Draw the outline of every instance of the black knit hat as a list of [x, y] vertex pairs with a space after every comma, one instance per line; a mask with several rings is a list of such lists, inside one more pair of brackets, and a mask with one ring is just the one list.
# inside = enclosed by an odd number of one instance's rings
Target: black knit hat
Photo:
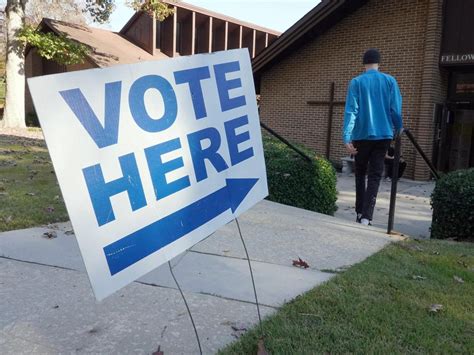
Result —
[[376, 49], [368, 49], [365, 53], [363, 57], [363, 64], [376, 64], [380, 63], [381, 56], [380, 55], [379, 51]]

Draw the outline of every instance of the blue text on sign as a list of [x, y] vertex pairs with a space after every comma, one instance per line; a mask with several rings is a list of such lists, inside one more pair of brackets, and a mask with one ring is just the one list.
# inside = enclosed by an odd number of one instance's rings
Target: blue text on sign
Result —
[[[219, 173], [254, 156], [253, 148], [241, 149], [240, 145], [250, 140], [250, 133], [241, 129], [249, 124], [248, 116], [244, 115], [224, 122], [225, 137], [221, 137], [220, 131], [213, 127], [209, 127], [187, 134], [186, 138], [189, 145], [196, 183], [208, 178], [206, 160]], [[126, 191], [130, 201], [131, 210], [135, 211], [147, 205], [139, 170], [134, 152], [127, 154], [117, 158], [123, 177], [106, 182], [100, 164], [84, 167], [83, 173], [97, 221], [99, 227], [115, 220], [110, 197]], [[172, 83], [160, 75], [145, 75], [135, 80], [131, 86], [128, 95], [129, 108], [135, 122], [144, 132], [163, 132], [174, 124], [178, 111], [178, 101]], [[122, 88], [122, 81], [105, 83], [104, 94], [104, 124], [102, 124], [79, 88], [61, 91], [60, 94], [99, 149], [118, 144], [118, 136]], [[180, 150], [182, 146], [180, 138], [174, 138], [144, 149], [149, 172], [154, 189], [156, 200], [160, 200], [192, 185], [190, 176], [183, 176], [173, 181], [167, 181], [166, 174], [183, 167], [182, 156], [165, 162], [162, 158], [164, 154]], [[230, 91], [243, 86], [240, 78], [228, 79], [226, 74], [240, 71], [240, 65], [238, 61], [212, 65], [221, 111], [225, 112], [247, 105], [245, 96], [230, 97]], [[189, 90], [196, 120], [207, 118], [207, 112], [202, 85], [202, 81], [211, 79], [211, 69], [207, 67], [198, 67], [174, 72], [174, 85], [186, 85]], [[149, 90], [156, 90], [162, 95], [164, 109], [162, 117], [156, 118], [150, 116], [145, 103], [145, 93]], [[227, 145], [230, 161], [226, 161], [219, 151], [224, 141]]]

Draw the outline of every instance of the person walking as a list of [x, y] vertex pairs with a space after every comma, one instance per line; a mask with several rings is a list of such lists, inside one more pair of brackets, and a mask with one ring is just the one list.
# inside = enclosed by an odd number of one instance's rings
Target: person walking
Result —
[[349, 85], [345, 108], [343, 132], [343, 140], [348, 153], [354, 156], [355, 162], [356, 204], [357, 222], [367, 225], [371, 225], [379, 187], [384, 167], [384, 159], [393, 137], [402, 131], [403, 124], [401, 114], [402, 99], [399, 87], [395, 78], [379, 71], [379, 64], [382, 57], [377, 49], [368, 49], [363, 56], [364, 73], [352, 79]]

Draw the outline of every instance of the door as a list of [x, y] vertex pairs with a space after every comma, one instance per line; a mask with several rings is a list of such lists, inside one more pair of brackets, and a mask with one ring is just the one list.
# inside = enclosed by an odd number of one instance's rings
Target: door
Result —
[[461, 109], [463, 110], [456, 110], [454, 113], [453, 121], [451, 125], [450, 136], [449, 165], [449, 171], [452, 171], [462, 169], [466, 169], [474, 166], [474, 110]]

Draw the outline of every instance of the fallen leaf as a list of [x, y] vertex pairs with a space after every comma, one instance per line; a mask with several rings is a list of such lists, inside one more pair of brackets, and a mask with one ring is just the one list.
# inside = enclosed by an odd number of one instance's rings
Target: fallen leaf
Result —
[[232, 336], [237, 339], [241, 337], [248, 329], [248, 328], [246, 325], [242, 324], [237, 324], [233, 322], [230, 323], [231, 328], [233, 331]]
[[5, 223], [10, 223], [12, 220], [13, 219], [11, 215], [5, 218], [4, 219]]
[[297, 259], [299, 260], [293, 260], [292, 263], [293, 266], [304, 268], [304, 269], [309, 268], [309, 267], [308, 263], [300, 258]]
[[258, 348], [257, 355], [268, 355], [268, 352], [265, 347], [264, 340], [263, 338], [260, 338], [258, 342]]
[[30, 196], [35, 196], [37, 195], [33, 192], [27, 192], [29, 193], [25, 193], [25, 195]]
[[57, 233], [54, 231], [49, 231], [51, 232], [46, 232], [42, 235], [44, 238], [51, 239], [57, 238]]
[[54, 200], [59, 200], [60, 198], [59, 194], [58, 196], [57, 194], [54, 198]]
[[469, 266], [464, 262], [465, 261], [460, 260], [459, 260], [456, 262], [466, 268]]
[[159, 344], [157, 351], [153, 352], [152, 355], [164, 355], [164, 353], [165, 352], [161, 351], [161, 347]]
[[426, 277], [421, 276], [417, 275], [415, 275], [411, 277], [415, 280], [426, 280]]
[[440, 252], [439, 251], [435, 251], [431, 253], [434, 255], [440, 255]]
[[429, 312], [436, 313], [440, 312], [443, 308], [443, 305], [439, 304], [432, 304], [429, 309]]
[[453, 279], [459, 283], [464, 283], [464, 280], [461, 278], [457, 276], [452, 277], [455, 278]]
[[44, 209], [47, 213], [53, 213], [55, 211], [54, 207], [50, 206], [49, 206]]
[[245, 325], [241, 324], [235, 325], [237, 324], [233, 324], [232, 326], [231, 324], [231, 328], [235, 331], [246, 331], [247, 329], [247, 327]]

